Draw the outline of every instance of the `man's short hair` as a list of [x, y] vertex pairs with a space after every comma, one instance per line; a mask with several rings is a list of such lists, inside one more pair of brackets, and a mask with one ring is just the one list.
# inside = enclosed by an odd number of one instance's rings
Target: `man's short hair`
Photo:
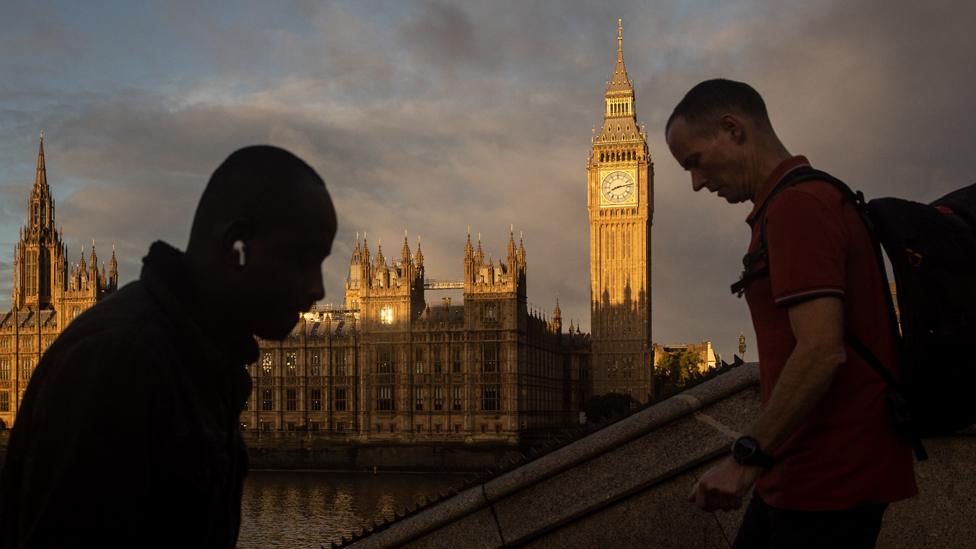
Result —
[[699, 125], [705, 123], [704, 129], [712, 127], [709, 122], [717, 122], [720, 117], [726, 114], [736, 114], [745, 116], [751, 119], [760, 127], [771, 128], [767, 110], [763, 99], [755, 89], [746, 83], [724, 79], [712, 79], [700, 83], [693, 87], [675, 107], [666, 124], [665, 133], [675, 119], [681, 117], [691, 125]]
[[269, 145], [254, 145], [237, 150], [221, 163], [212, 175], [199, 201], [191, 228], [190, 241], [194, 241], [210, 233], [213, 228], [235, 217], [251, 217], [253, 222], [277, 214], [276, 209], [293, 209], [296, 204], [295, 189], [303, 185], [319, 186], [325, 191], [325, 183], [312, 167], [289, 151]]

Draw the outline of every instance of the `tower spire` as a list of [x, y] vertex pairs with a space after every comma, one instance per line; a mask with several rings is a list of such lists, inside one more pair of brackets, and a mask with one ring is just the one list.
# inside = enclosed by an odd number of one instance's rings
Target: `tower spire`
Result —
[[36, 169], [35, 188], [42, 187], [46, 189], [48, 186], [46, 176], [46, 169], [44, 151], [44, 131], [40, 129], [39, 146]]
[[608, 94], [612, 92], [633, 92], [633, 87], [625, 67], [622, 43], [623, 41], [622, 20], [618, 18], [617, 35], [617, 40], [618, 44], [615, 67], [609, 83], [606, 90]]
[[415, 256], [415, 264], [419, 267], [417, 268], [422, 268], [423, 266], [424, 257], [421, 250], [421, 238], [418, 234], [417, 241], [417, 250]]
[[118, 268], [116, 256], [115, 243], [113, 242], [111, 259], [109, 265], [109, 281], [111, 286], [116, 288], [118, 279]]
[[618, 62], [622, 62], [623, 58], [622, 41], [623, 40], [622, 35], [622, 19], [618, 18], [617, 35], [618, 44], [617, 55]]
[[405, 228], [404, 235], [403, 246], [401, 250], [401, 259], [404, 264], [408, 264], [411, 260], [411, 252], [409, 248], [408, 241], [408, 233]]

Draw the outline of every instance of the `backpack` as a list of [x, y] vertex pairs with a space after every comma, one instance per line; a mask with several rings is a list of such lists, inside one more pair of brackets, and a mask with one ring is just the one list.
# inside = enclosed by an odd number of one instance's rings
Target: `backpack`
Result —
[[[897, 198], [882, 198], [866, 201], [862, 193], [853, 191], [841, 181], [826, 173], [810, 168], [801, 168], [791, 173], [772, 190], [762, 209], [782, 190], [805, 181], [816, 180], [830, 182], [855, 207], [866, 226], [874, 244], [879, 271], [885, 287], [889, 287], [882, 247], [890, 262], [895, 281], [897, 308], [890, 292], [885, 293], [901, 360], [900, 379], [896, 380], [874, 355], [849, 328], [845, 330], [845, 340], [888, 384], [888, 408], [897, 432], [911, 442], [918, 460], [928, 457], [919, 438], [951, 434], [976, 422], [976, 403], [972, 402], [971, 389], [976, 383], [976, 367], [971, 358], [972, 342], [976, 340], [976, 184], [956, 190], [928, 205]], [[743, 258], [743, 277], [731, 288], [740, 298], [748, 282], [766, 274], [769, 268], [756, 269], [750, 268], [767, 255], [765, 217], [761, 208], [760, 244], [757, 249]]]

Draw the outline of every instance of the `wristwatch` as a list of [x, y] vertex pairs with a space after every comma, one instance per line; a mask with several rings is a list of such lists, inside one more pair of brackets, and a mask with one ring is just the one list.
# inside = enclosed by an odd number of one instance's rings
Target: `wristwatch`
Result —
[[760, 449], [758, 442], [755, 438], [746, 435], [738, 437], [733, 443], [731, 449], [731, 453], [732, 457], [738, 464], [746, 466], [758, 466], [768, 470], [773, 464], [773, 458]]

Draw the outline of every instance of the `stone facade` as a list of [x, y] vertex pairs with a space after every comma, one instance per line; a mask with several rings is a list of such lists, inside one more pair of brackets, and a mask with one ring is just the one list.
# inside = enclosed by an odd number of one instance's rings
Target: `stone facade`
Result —
[[[514, 443], [527, 433], [569, 426], [577, 422], [582, 397], [581, 372], [589, 368], [589, 337], [575, 328], [564, 332], [558, 303], [550, 320], [528, 310], [526, 298], [526, 257], [524, 245], [510, 234], [505, 262], [486, 260], [480, 241], [473, 247], [469, 234], [464, 248], [462, 281], [437, 283], [426, 281], [423, 255], [419, 242], [413, 254], [405, 236], [399, 257], [389, 263], [378, 245], [374, 259], [366, 242], [357, 240], [349, 268], [343, 308], [325, 307], [304, 315], [290, 336], [282, 342], [261, 341], [259, 361], [250, 367], [255, 389], [241, 420], [246, 430], [316, 432], [343, 439], [373, 442], [456, 441]], [[463, 304], [452, 304], [447, 297], [431, 306], [427, 301], [426, 290], [463, 289]]]
[[28, 202], [27, 224], [21, 229], [19, 241], [14, 250], [12, 308], [0, 318], [0, 419], [6, 427], [11, 427], [31, 374], [43, 353], [71, 320], [118, 286], [118, 272], [114, 248], [106, 274], [105, 264], [99, 264], [94, 244], [87, 262], [83, 248], [78, 264], [69, 265], [67, 248], [63, 243], [61, 228], [55, 229], [55, 204], [47, 181], [42, 132], [40, 140], [35, 180]]
[[614, 72], [606, 87], [604, 121], [601, 130], [593, 136], [592, 147], [587, 163], [587, 190], [590, 231], [592, 360], [592, 390], [595, 395], [616, 392], [630, 395], [641, 402], [647, 402], [651, 394], [652, 371], [651, 328], [651, 232], [653, 213], [653, 167], [644, 131], [637, 126], [634, 90], [624, 65], [622, 45], [622, 28], [618, 20], [617, 57]]

